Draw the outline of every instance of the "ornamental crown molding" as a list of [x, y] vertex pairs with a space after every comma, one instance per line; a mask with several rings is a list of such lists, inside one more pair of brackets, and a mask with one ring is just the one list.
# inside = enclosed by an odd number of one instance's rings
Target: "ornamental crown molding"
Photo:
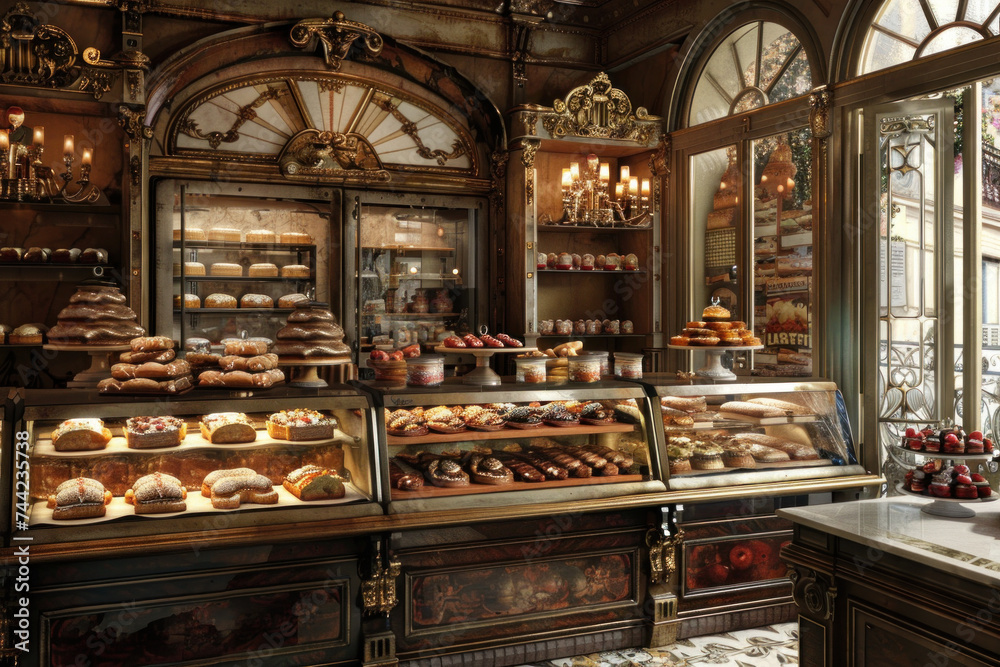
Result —
[[65, 88], [75, 83], [80, 78], [79, 53], [76, 44], [66, 31], [54, 25], [43, 24], [30, 9], [26, 3], [20, 2], [7, 10], [0, 21], [0, 83], [54, 88]]
[[381, 52], [384, 42], [380, 34], [368, 25], [358, 22], [346, 20], [343, 12], [337, 10], [331, 19], [305, 19], [292, 26], [289, 36], [291, 43], [298, 48], [307, 48], [315, 34], [323, 48], [325, 64], [332, 70], [338, 71], [355, 41], [362, 38], [362, 47], [371, 56], [377, 56]]

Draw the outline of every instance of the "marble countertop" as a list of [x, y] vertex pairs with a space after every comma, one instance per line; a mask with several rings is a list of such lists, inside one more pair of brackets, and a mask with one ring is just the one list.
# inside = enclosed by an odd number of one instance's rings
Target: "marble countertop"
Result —
[[1000, 502], [970, 503], [977, 515], [970, 518], [954, 518], [929, 515], [919, 510], [931, 501], [918, 498], [894, 496], [885, 498], [777, 510], [778, 515], [798, 524], [871, 547], [868, 555], [874, 562], [884, 553], [906, 558], [973, 581], [993, 586], [1000, 585]]

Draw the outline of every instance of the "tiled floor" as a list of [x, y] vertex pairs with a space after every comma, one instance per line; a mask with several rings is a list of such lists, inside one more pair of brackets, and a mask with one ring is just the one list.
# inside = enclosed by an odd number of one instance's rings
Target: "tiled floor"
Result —
[[697, 666], [744, 667], [788, 667], [798, 665], [798, 623], [785, 623], [776, 625], [722, 634], [684, 639], [675, 644], [657, 649], [637, 649], [614, 651], [571, 658], [564, 658], [528, 665], [522, 667], [674, 667]]

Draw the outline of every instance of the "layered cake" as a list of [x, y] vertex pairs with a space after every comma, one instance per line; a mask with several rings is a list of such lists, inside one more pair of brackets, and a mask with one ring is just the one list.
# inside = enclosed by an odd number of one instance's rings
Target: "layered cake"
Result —
[[332, 438], [337, 423], [335, 419], [313, 410], [301, 409], [284, 410], [270, 415], [266, 423], [267, 431], [270, 437], [282, 440], [296, 441]]
[[97, 418], [79, 418], [63, 421], [52, 433], [51, 438], [54, 449], [58, 452], [71, 451], [98, 450], [106, 447], [112, 436], [110, 430], [106, 428], [102, 420]]
[[171, 416], [139, 416], [130, 418], [126, 422], [124, 432], [128, 448], [133, 449], [141, 449], [179, 446], [186, 434], [187, 426], [184, 420]]
[[57, 318], [57, 325], [49, 331], [48, 336], [50, 342], [66, 345], [114, 345], [127, 344], [134, 338], [144, 336], [146, 331], [137, 324], [137, 314], [126, 305], [126, 298], [116, 285], [106, 283], [94, 282], [81, 284], [70, 300], [69, 305], [60, 312]]
[[305, 301], [300, 301], [295, 306], [295, 310], [288, 316], [287, 325], [278, 331], [276, 344], [274, 350], [282, 359], [318, 360], [342, 357], [350, 354], [350, 348], [343, 343], [344, 331], [336, 322], [326, 303]]

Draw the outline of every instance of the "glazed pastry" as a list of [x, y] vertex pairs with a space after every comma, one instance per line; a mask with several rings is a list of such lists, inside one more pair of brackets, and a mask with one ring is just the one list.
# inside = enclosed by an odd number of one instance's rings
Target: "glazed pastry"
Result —
[[562, 426], [571, 426], [579, 423], [579, 418], [575, 415], [568, 411], [564, 404], [555, 402], [546, 405], [542, 410], [541, 417], [544, 422], [551, 425]]
[[613, 410], [606, 409], [600, 402], [591, 402], [583, 406], [579, 413], [580, 421], [590, 424], [605, 424], [615, 422]]
[[428, 428], [435, 431], [446, 433], [452, 433], [464, 431], [466, 427], [465, 423], [458, 414], [450, 408], [443, 406], [437, 406], [425, 411], [423, 417]]
[[227, 412], [223, 413], [214, 413], [203, 416], [200, 421], [200, 427], [203, 438], [214, 444], [226, 444], [252, 442], [256, 439], [256, 431], [253, 424], [246, 414], [234, 412]]
[[724, 450], [720, 447], [712, 445], [696, 442], [692, 450], [692, 457], [691, 461], [694, 469], [703, 470], [708, 470], [721, 469], [725, 467], [721, 457]]
[[527, 456], [535, 457], [528, 460], [545, 473], [547, 477], [555, 479], [564, 479], [570, 476], [577, 477], [591, 477], [591, 469], [570, 455], [550, 448], [533, 448], [527, 452]]
[[166, 364], [154, 362], [146, 362], [135, 367], [135, 377], [140, 378], [154, 378], [158, 379], [175, 378], [191, 374], [190, 366], [186, 360], [182, 359], [176, 359]]
[[463, 411], [461, 418], [469, 428], [480, 430], [497, 430], [503, 427], [506, 422], [496, 411], [473, 405], [466, 407]]
[[17, 247], [2, 247], [0, 250], [0, 262], [20, 262], [24, 252], [23, 248]]
[[527, 461], [507, 453], [496, 453], [494, 456], [508, 467], [519, 481], [533, 483], [537, 483], [545, 481], [546, 475]]
[[129, 504], [134, 505], [136, 514], [148, 514], [186, 511], [187, 490], [176, 477], [158, 472], [154, 473], [139, 478], [125, 494], [124, 500]]
[[267, 353], [268, 344], [263, 341], [245, 340], [230, 340], [225, 342], [224, 351], [225, 355], [250, 356], [255, 356]]
[[240, 371], [257, 372], [277, 368], [278, 364], [278, 358], [276, 354], [269, 353], [251, 356], [228, 355], [218, 358], [218, 364], [223, 371]]
[[337, 499], [345, 496], [346, 490], [343, 480], [335, 473], [323, 467], [310, 464], [294, 470], [287, 475], [283, 482], [284, 488], [301, 500], [305, 501]]
[[523, 406], [521, 407], [515, 407], [507, 411], [503, 416], [509, 426], [517, 428], [525, 428], [540, 427], [543, 423], [538, 408]]
[[53, 446], [57, 452], [72, 451], [98, 450], [106, 447], [112, 436], [110, 430], [105, 427], [102, 420], [95, 418], [83, 418], [63, 421], [52, 433], [51, 438]]
[[702, 317], [704, 321], [709, 322], [729, 321], [731, 317], [730, 311], [717, 303], [717, 299], [714, 299], [713, 304], [703, 309]]
[[427, 432], [427, 428], [422, 419], [407, 410], [399, 409], [389, 414], [386, 418], [386, 427], [388, 432], [393, 435], [414, 436], [425, 435]]
[[127, 446], [132, 449], [140, 449], [178, 446], [186, 436], [187, 425], [184, 420], [171, 416], [140, 416], [129, 418], [126, 422], [124, 430]]
[[269, 415], [266, 425], [267, 431], [269, 436], [276, 439], [294, 441], [300, 441], [332, 438], [337, 424], [337, 420], [316, 411], [302, 408], [298, 409], [285, 410]]
[[725, 467], [730, 468], [756, 468], [755, 460], [750, 450], [750, 445], [744, 444], [729, 444], [723, 449], [722, 458]]
[[62, 248], [54, 251], [51, 256], [51, 263], [74, 263], [78, 262], [82, 251], [78, 248]]
[[49, 341], [67, 345], [118, 345], [128, 343], [131, 339], [145, 335], [145, 329], [138, 325], [136, 313], [126, 305], [126, 298], [116, 286], [96, 283], [85, 283], [78, 286], [77, 291], [70, 297], [69, 304], [61, 310], [57, 317], [57, 325], [50, 330], [48, 335]]
[[670, 474], [674, 474], [684, 472], [688, 472], [692, 470], [692, 466], [690, 460], [691, 454], [691, 450], [679, 445], [675, 444], [668, 447], [667, 451], [669, 463], [669, 470]]
[[78, 477], [63, 482], [56, 488], [55, 493], [49, 496], [47, 506], [53, 510], [52, 518], [58, 520], [103, 517], [106, 513], [106, 505], [112, 501], [112, 495], [98, 480], [82, 477]]
[[343, 342], [344, 334], [343, 328], [337, 323], [326, 303], [303, 301], [296, 304], [293, 312], [289, 314], [286, 325], [276, 333], [277, 343], [274, 350], [281, 358], [298, 359], [317, 359], [342, 357], [350, 354], [350, 348]]
[[513, 483], [513, 472], [505, 466], [496, 458], [492, 456], [486, 456], [474, 453], [470, 459], [469, 467], [471, 475], [472, 481], [480, 484], [503, 485]]
[[633, 457], [627, 454], [601, 445], [592, 444], [590, 445], [584, 445], [582, 449], [598, 454], [620, 468], [630, 468], [634, 465], [634, 461]]
[[393, 488], [401, 490], [416, 490], [423, 487], [423, 476], [407, 464], [392, 457], [389, 462], [390, 481]]
[[191, 379], [188, 375], [174, 379], [159, 381], [149, 378], [136, 378], [123, 381], [115, 378], [108, 378], [100, 381], [97, 386], [99, 393], [110, 393], [161, 394], [170, 395], [184, 392], [192, 387]]
[[430, 483], [436, 486], [445, 487], [454, 487], [467, 486], [469, 483], [469, 475], [463, 470], [458, 462], [449, 458], [442, 458], [430, 462], [425, 469], [425, 476]]
[[31, 247], [27, 250], [26, 250], [21, 258], [21, 261], [27, 263], [44, 263], [49, 261], [51, 253], [51, 250], [47, 248]]

